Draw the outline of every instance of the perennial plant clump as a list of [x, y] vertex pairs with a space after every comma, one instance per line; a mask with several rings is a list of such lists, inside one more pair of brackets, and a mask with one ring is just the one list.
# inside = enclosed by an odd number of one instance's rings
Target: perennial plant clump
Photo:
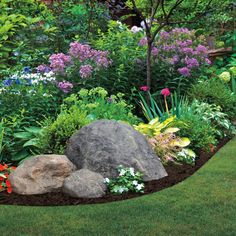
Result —
[[133, 167], [124, 167], [121, 165], [117, 168], [118, 172], [118, 177], [113, 179], [105, 178], [104, 181], [107, 185], [110, 192], [116, 194], [120, 194], [129, 192], [144, 193], [144, 183], [142, 178], [143, 174], [137, 171], [136, 173]]

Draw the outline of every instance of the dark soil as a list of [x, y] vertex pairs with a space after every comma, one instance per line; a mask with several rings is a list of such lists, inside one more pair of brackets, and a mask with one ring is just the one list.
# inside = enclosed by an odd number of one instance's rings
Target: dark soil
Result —
[[169, 175], [159, 180], [151, 181], [145, 183], [145, 194], [129, 193], [121, 195], [115, 195], [108, 193], [104, 197], [95, 199], [73, 198], [66, 195], [62, 193], [51, 193], [39, 195], [32, 195], [28, 196], [15, 194], [14, 193], [10, 194], [3, 192], [0, 193], [0, 204], [16, 205], [39, 206], [51, 206], [68, 205], [89, 204], [110, 202], [114, 201], [118, 201], [132, 198], [151, 193], [156, 192], [174, 185], [182, 181], [193, 174], [209, 160], [217, 151], [229, 141], [228, 138], [221, 141], [215, 149], [215, 150], [209, 153], [200, 152], [199, 158], [196, 160], [196, 164], [193, 166], [185, 164], [181, 165], [170, 164], [164, 167]]

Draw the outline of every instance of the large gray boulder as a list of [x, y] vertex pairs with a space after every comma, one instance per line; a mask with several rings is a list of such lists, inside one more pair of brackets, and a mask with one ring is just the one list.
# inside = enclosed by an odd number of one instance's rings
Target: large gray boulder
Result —
[[13, 192], [24, 195], [41, 194], [56, 191], [60, 191], [63, 184], [65, 178], [71, 174], [76, 168], [68, 159], [65, 155], [38, 155], [26, 160], [20, 165], [10, 174], [9, 179], [12, 186]]
[[69, 176], [65, 179], [62, 189], [63, 192], [72, 197], [81, 198], [96, 198], [104, 196], [106, 193], [106, 184], [104, 183], [104, 179], [102, 175], [99, 174], [86, 169], [82, 169], [74, 172]]
[[104, 177], [117, 177], [117, 166], [122, 165], [125, 167], [133, 167], [135, 170], [144, 173], [144, 181], [152, 180], [156, 180], [166, 176], [167, 174], [160, 160], [150, 146], [145, 137], [131, 126], [125, 123], [111, 120], [98, 120], [82, 128], [72, 136], [69, 140], [66, 151], [67, 157], [80, 169], [84, 168], [99, 173]]

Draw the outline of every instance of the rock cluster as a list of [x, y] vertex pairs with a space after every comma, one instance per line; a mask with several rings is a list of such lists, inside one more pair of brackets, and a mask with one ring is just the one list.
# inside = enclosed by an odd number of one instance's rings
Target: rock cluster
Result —
[[156, 180], [166, 176], [167, 174], [160, 160], [150, 146], [143, 135], [138, 132], [131, 126], [125, 123], [111, 120], [98, 120], [82, 128], [71, 137], [68, 143], [66, 151], [66, 155], [41, 155], [33, 157], [23, 162], [10, 176], [10, 180], [12, 185], [13, 191], [19, 194], [41, 194], [56, 191], [62, 191], [72, 197], [83, 198], [94, 198], [101, 197], [106, 194], [106, 186], [104, 182], [104, 177], [112, 178], [117, 176], [117, 166], [122, 165], [125, 167], [133, 167], [135, 170], [144, 173], [144, 181]]

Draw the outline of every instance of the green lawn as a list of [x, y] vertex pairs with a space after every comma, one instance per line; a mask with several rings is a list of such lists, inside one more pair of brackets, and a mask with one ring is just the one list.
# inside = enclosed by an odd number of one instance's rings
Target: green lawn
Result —
[[18, 235], [81, 235], [152, 235], [165, 235], [192, 236], [196, 235], [203, 236], [211, 235], [218, 236], [236, 235], [236, 138], [223, 147], [202, 169], [182, 183], [157, 193], [125, 201], [105, 204], [56, 207], [32, 207], [10, 206], [0, 206], [0, 227], [1, 231], [0, 235], [9, 235], [13, 236]]

